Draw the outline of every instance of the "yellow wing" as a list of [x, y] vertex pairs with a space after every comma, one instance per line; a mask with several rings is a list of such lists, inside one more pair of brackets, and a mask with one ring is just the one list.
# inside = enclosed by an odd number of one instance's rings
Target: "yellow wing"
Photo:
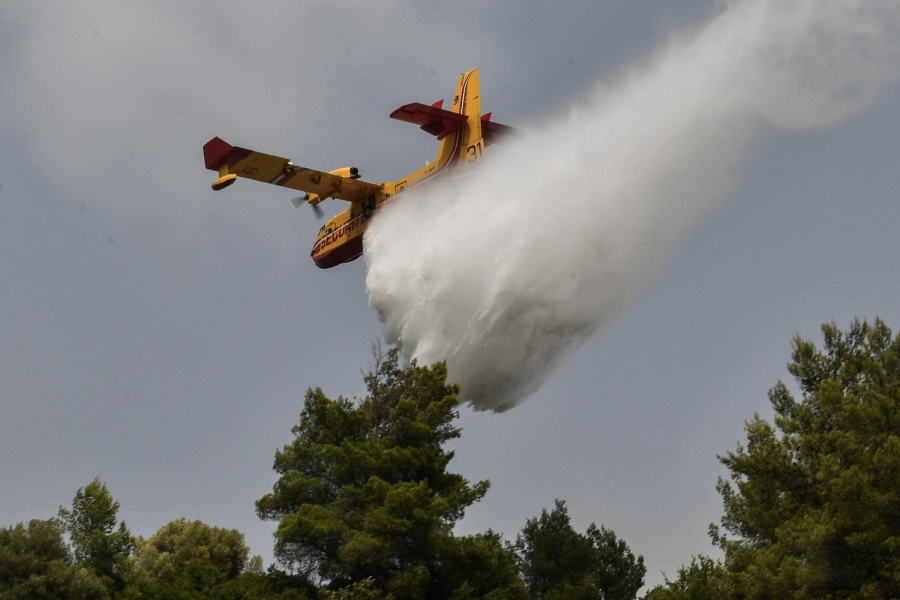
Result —
[[382, 185], [367, 182], [294, 165], [287, 159], [243, 148], [233, 147], [216, 136], [204, 146], [204, 156], [207, 168], [219, 172], [220, 177], [213, 183], [213, 190], [222, 189], [233, 183], [237, 176], [294, 189], [317, 195], [323, 200], [330, 197], [348, 201], [366, 201], [368, 197], [381, 189]]

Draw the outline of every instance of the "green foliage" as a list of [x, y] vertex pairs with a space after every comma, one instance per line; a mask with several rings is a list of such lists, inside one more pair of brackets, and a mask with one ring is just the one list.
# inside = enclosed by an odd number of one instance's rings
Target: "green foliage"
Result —
[[393, 600], [393, 596], [389, 595], [385, 595], [377, 589], [374, 579], [371, 577], [334, 591], [323, 589], [318, 595], [318, 600]]
[[199, 590], [186, 585], [184, 581], [177, 581], [171, 584], [158, 580], [144, 580], [131, 589], [137, 594], [133, 597], [143, 600], [307, 600], [316, 596], [314, 590], [312, 596], [307, 595], [304, 584], [297, 587], [285, 587], [277, 584], [275, 580], [267, 574], [259, 573], [244, 573], [236, 578]]
[[617, 538], [614, 532], [602, 526], [599, 529], [592, 523], [586, 531], [586, 537], [590, 543], [594, 558], [590, 579], [604, 600], [626, 600], [635, 598], [638, 590], [643, 586], [646, 569], [641, 555], [635, 558], [625, 541]]
[[845, 334], [832, 323], [823, 326], [824, 348], [820, 351], [810, 342], [795, 338], [789, 372], [795, 377], [803, 396], [798, 402], [780, 381], [768, 394], [775, 413], [774, 426], [756, 415], [746, 426], [748, 442], [720, 459], [730, 469], [732, 482], [720, 480], [718, 486], [724, 502], [723, 528], [735, 537], [727, 538], [714, 528], [714, 540], [724, 551], [737, 598], [900, 598], [900, 341], [880, 319], [871, 325], [855, 321]]
[[20, 523], [12, 527], [0, 529], [0, 600], [54, 600], [60, 598], [76, 600], [103, 600], [108, 598], [107, 590], [102, 580], [85, 568], [72, 564], [71, 553], [63, 538], [62, 524], [56, 519], [30, 521], [27, 526]]
[[526, 600], [528, 596], [527, 591], [519, 579], [513, 557], [504, 546], [500, 536], [489, 530], [486, 533], [463, 537], [449, 537], [444, 553], [439, 557], [443, 563], [435, 572], [434, 588], [428, 597], [452, 598], [454, 600], [465, 600], [471, 598], [487, 598], [491, 600]]
[[236, 579], [248, 566], [249, 550], [244, 541], [244, 536], [238, 531], [209, 526], [199, 521], [188, 521], [181, 517], [165, 525], [147, 540], [139, 540], [137, 551], [139, 566], [148, 577], [158, 583], [196, 590], [208, 589], [226, 581]]
[[[246, 571], [236, 578], [224, 582], [200, 592], [196, 592], [191, 598], [215, 600], [307, 600], [311, 598], [316, 598], [316, 589], [304, 580], [275, 569], [271, 568], [267, 573]], [[176, 585], [163, 590], [170, 590], [175, 589]]]
[[543, 598], [552, 591], [566, 585], [580, 585], [584, 580], [592, 563], [590, 543], [571, 527], [568, 512], [563, 501], [556, 500], [554, 509], [549, 514], [545, 508], [539, 518], [528, 520], [512, 547], [515, 553], [521, 575], [533, 598]]
[[461, 435], [455, 426], [458, 386], [446, 384], [446, 366], [419, 367], [415, 362], [405, 369], [399, 368], [397, 350], [392, 350], [385, 356], [376, 358], [375, 370], [364, 378], [369, 395], [357, 405], [343, 398], [328, 399], [319, 388], [307, 392], [299, 424], [292, 429], [295, 439], [276, 454], [274, 469], [281, 475], [272, 492], [256, 502], [260, 518], [278, 520], [275, 553], [282, 564], [333, 589], [348, 588], [358, 594], [365, 591], [363, 580], [371, 579], [374, 589], [397, 598], [447, 598], [456, 593], [480, 597], [498, 586], [518, 586], [508, 557], [494, 534], [459, 539], [452, 534], [453, 524], [464, 515], [464, 509], [484, 496], [489, 484], [486, 480], [471, 486], [462, 476], [446, 471], [453, 454], [443, 449], [446, 442]]
[[725, 571], [722, 564], [707, 557], [699, 556], [693, 558], [691, 564], [687, 567], [681, 567], [678, 571], [678, 577], [673, 581], [665, 578], [665, 584], [656, 587], [648, 592], [643, 600], [717, 600], [729, 597]]
[[514, 553], [521, 576], [533, 598], [538, 600], [585, 599], [620, 600], [633, 599], [642, 585], [646, 570], [641, 556], [635, 558], [624, 541], [617, 539], [613, 531], [591, 524], [584, 535], [577, 533], [572, 527], [564, 501], [556, 500], [553, 511], [543, 510], [540, 517], [529, 520], [510, 548]]
[[103, 580], [111, 592], [118, 592], [124, 589], [133, 567], [130, 557], [133, 541], [124, 521], [116, 529], [117, 515], [120, 504], [112, 498], [105, 484], [96, 478], [89, 484], [77, 491], [71, 511], [60, 506], [59, 515], [69, 535], [73, 547], [76, 562], [86, 567]]

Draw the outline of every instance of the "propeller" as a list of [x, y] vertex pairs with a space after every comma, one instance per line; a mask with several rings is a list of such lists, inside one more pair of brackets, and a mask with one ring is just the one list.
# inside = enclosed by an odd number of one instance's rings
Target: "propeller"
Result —
[[[308, 203], [309, 199], [309, 195], [304, 193], [304, 196], [292, 198], [290, 200], [293, 206], [298, 210], [303, 203]], [[316, 204], [310, 204], [316, 218], [321, 220], [324, 216], [324, 211]]]

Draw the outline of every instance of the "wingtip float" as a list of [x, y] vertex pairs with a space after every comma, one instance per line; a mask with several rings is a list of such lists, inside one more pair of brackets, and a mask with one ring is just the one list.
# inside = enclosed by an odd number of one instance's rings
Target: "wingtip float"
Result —
[[435, 178], [466, 169], [482, 159], [485, 148], [512, 131], [510, 127], [491, 121], [491, 113], [481, 114], [477, 68], [460, 76], [450, 110], [444, 110], [442, 100], [431, 105], [413, 103], [402, 106], [392, 113], [391, 118], [419, 125], [422, 130], [438, 138], [440, 147], [435, 161], [397, 181], [380, 183], [361, 181], [357, 168], [349, 167], [326, 172], [296, 166], [288, 159], [233, 146], [215, 136], [203, 148], [206, 168], [218, 172], [219, 176], [212, 184], [212, 189], [218, 191], [230, 186], [239, 176], [305, 192], [305, 196], [291, 200], [296, 208], [304, 201], [320, 212], [318, 204], [328, 198], [349, 201], [350, 207], [327, 222], [319, 231], [311, 255], [317, 267], [328, 268], [357, 259], [362, 253], [363, 234], [374, 211], [386, 201], [408, 189]]

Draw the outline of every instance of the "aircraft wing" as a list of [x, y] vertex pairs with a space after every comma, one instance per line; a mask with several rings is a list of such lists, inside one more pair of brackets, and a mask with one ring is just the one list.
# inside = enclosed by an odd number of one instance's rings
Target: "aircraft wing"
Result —
[[440, 140], [461, 128], [468, 119], [467, 115], [441, 109], [443, 101], [439, 101], [430, 106], [420, 103], [413, 103], [404, 105], [392, 112], [390, 117], [399, 120], [419, 125], [421, 129], [435, 136]]
[[320, 196], [323, 200], [330, 197], [348, 201], [363, 201], [380, 189], [381, 185], [341, 176], [294, 165], [287, 159], [243, 148], [234, 147], [217, 137], [209, 141], [203, 148], [206, 167], [211, 170], [219, 171], [220, 177], [214, 185], [214, 189], [221, 189], [232, 182], [227, 179], [233, 175], [302, 191]]

